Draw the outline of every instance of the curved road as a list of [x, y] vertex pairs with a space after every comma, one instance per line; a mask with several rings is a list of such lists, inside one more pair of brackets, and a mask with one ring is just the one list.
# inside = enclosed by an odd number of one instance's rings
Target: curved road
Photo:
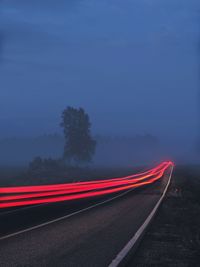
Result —
[[[116, 256], [132, 237], [153, 209], [160, 197], [169, 179], [169, 175], [166, 171], [166, 175], [159, 181], [149, 186], [126, 193], [122, 196], [116, 195], [79, 202], [61, 203], [24, 208], [0, 213], [0, 266], [6, 267], [25, 266], [53, 266], [63, 266], [68, 267], [72, 266], [101, 267], [108, 266]], [[57, 220], [47, 225], [46, 222]], [[110, 201], [106, 200], [117, 197]], [[93, 208], [87, 208], [93, 205]], [[105, 204], [98, 204], [103, 202]]]

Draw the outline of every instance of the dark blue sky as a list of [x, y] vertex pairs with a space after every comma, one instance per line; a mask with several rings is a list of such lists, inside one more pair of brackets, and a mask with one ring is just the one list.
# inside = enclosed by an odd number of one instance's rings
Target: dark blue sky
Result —
[[170, 0], [166, 1], [154, 0], [76, 0], [51, 0], [47, 1], [41, 0], [4, 0], [0, 3], [2, 8], [1, 17], [2, 53], [0, 57], [0, 120], [2, 126], [0, 136], [23, 135], [34, 135], [57, 131], [60, 113], [66, 105], [83, 106], [91, 116], [95, 133], [105, 133], [131, 135], [131, 134], [149, 132], [161, 136], [168, 136], [178, 138], [193, 138], [197, 132], [197, 94], [199, 87], [199, 71], [198, 66], [200, 57], [198, 53], [199, 11], [199, 0]]

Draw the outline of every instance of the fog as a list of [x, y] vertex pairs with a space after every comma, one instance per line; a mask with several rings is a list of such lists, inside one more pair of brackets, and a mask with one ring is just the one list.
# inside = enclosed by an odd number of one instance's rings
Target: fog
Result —
[[[2, 0], [0, 4], [0, 104], [0, 154], [1, 164], [10, 163], [27, 163], [31, 157], [38, 154], [46, 156], [58, 156], [62, 151], [62, 140], [54, 144], [33, 146], [34, 140], [45, 134], [57, 134], [63, 138], [59, 125], [61, 112], [67, 106], [82, 107], [90, 114], [93, 134], [102, 136], [118, 138], [122, 141], [111, 141], [106, 144], [99, 143], [95, 162], [102, 164], [134, 162], [138, 155], [140, 149], [135, 150], [132, 140], [135, 136], [149, 134], [159, 139], [159, 149], [154, 153], [149, 153], [148, 160], [153, 154], [156, 160], [167, 157], [192, 161], [196, 159], [196, 145], [199, 133], [198, 99], [199, 81], [199, 16], [200, 6], [198, 0], [103, 0], [99, 1], [95, 0], [39, 0]], [[141, 163], [147, 158], [139, 157]], [[15, 137], [15, 148], [13, 148], [13, 137]]]

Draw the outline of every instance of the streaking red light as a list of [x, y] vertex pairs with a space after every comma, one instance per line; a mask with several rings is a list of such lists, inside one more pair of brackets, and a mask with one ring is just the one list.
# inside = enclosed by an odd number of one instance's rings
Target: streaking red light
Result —
[[[20, 206], [32, 205], [37, 204], [57, 202], [71, 200], [82, 199], [114, 193], [129, 189], [138, 187], [153, 183], [161, 178], [165, 172], [173, 163], [171, 162], [163, 162], [158, 166], [149, 171], [138, 174], [133, 175], [120, 178], [114, 178], [105, 180], [74, 183], [52, 185], [38, 186], [11, 187], [4, 188], [0, 188], [0, 194], [2, 194], [0, 201], [0, 208], [4, 208]], [[30, 192], [27, 194], [23, 193]]]
[[141, 173], [123, 177], [119, 178], [115, 178], [109, 179], [91, 181], [83, 182], [70, 183], [62, 184], [46, 185], [36, 186], [32, 186], [4, 187], [0, 188], [0, 193], [4, 194], [13, 193], [20, 193], [33, 192], [37, 192], [52, 191], [59, 190], [67, 188], [76, 188], [79, 186], [93, 184], [107, 183], [108, 182], [122, 180], [140, 177], [140, 176], [143, 177], [146, 175], [152, 174], [153, 173], [159, 170], [163, 170], [161, 169], [169, 163], [167, 162], [163, 162], [158, 166], [148, 171]]

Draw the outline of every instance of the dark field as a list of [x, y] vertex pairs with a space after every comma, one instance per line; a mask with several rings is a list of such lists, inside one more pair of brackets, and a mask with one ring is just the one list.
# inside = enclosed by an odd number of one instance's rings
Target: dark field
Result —
[[175, 170], [170, 188], [166, 198], [155, 219], [146, 234], [129, 266], [146, 267], [168, 266], [187, 267], [195, 267], [200, 266], [200, 167], [177, 167]]
[[95, 180], [111, 178], [120, 177], [137, 173], [141, 171], [145, 171], [151, 167], [132, 167], [127, 168], [127, 167], [121, 168], [123, 167], [103, 168], [67, 168], [63, 170], [58, 171], [32, 172], [26, 168], [2, 167], [0, 170], [0, 186], [11, 186], [32, 185], [36, 185], [62, 183], [75, 182], [80, 181]]

